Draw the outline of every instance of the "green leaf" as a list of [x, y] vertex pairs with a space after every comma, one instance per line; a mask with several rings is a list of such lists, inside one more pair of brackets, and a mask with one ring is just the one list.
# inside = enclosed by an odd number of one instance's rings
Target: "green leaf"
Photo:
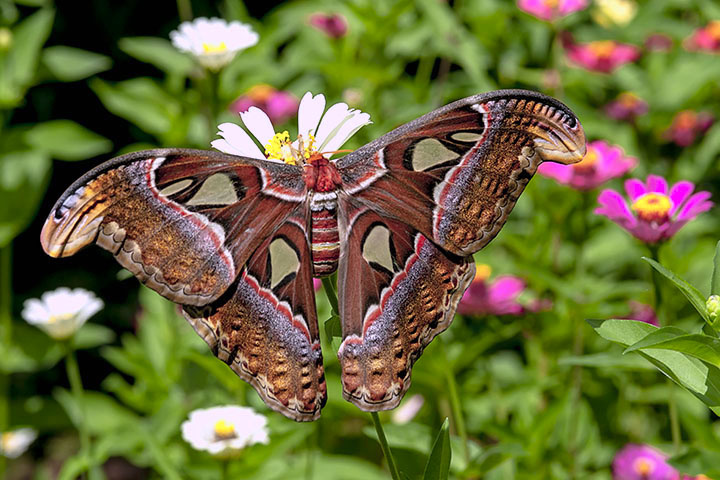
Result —
[[475, 462], [480, 472], [487, 472], [493, 469], [508, 459], [508, 458], [519, 457], [527, 454], [520, 443], [504, 443], [493, 446], [484, 451]]
[[665, 327], [652, 332], [626, 349], [624, 353], [645, 349], [660, 349], [677, 351], [691, 356], [697, 358], [720, 368], [720, 339], [701, 334], [690, 334], [676, 327]]
[[342, 337], [342, 331], [341, 320], [339, 316], [335, 315], [331, 315], [324, 323], [324, 329], [327, 340], [329, 343], [333, 341], [333, 337]]
[[149, 63], [155, 66], [159, 69], [168, 73], [174, 74], [187, 75], [195, 66], [194, 61], [189, 56], [178, 51], [167, 39], [155, 37], [129, 37], [120, 39], [118, 43], [120, 49], [129, 55], [143, 62]]
[[713, 261], [713, 270], [711, 280], [711, 284], [710, 295], [720, 295], [720, 240], [717, 244]]
[[[637, 352], [649, 361], [675, 382], [687, 389], [708, 406], [719, 411], [720, 401], [720, 369], [712, 365], [707, 364], [697, 359], [676, 351], [650, 349]], [[649, 334], [658, 330], [658, 328], [640, 321], [617, 319], [610, 319], [606, 320], [587, 320], [601, 337], [626, 347], [636, 343]]]
[[91, 323], [87, 323], [76, 332], [72, 339], [73, 349], [89, 349], [104, 345], [111, 343], [115, 340], [115, 334], [113, 330], [102, 325]]
[[450, 444], [449, 427], [449, 420], [446, 418], [437, 436], [426, 465], [423, 477], [424, 480], [439, 480], [448, 478], [452, 453]]
[[93, 132], [70, 120], [54, 120], [36, 124], [24, 134], [26, 142], [38, 150], [46, 152], [53, 157], [62, 160], [83, 160], [110, 151], [113, 144], [107, 139]]
[[112, 60], [107, 56], [76, 48], [65, 46], [54, 46], [43, 49], [41, 58], [42, 63], [56, 79], [65, 82], [77, 81], [107, 70], [112, 67]]
[[156, 135], [162, 135], [169, 132], [175, 120], [181, 113], [177, 100], [170, 96], [151, 79], [147, 78], [136, 78], [112, 85], [95, 78], [90, 81], [91, 87], [109, 111], [128, 120], [147, 132]]
[[579, 366], [601, 368], [619, 368], [627, 370], [646, 370], [654, 368], [644, 360], [638, 356], [622, 356], [609, 352], [600, 352], [602, 353], [591, 354], [580, 356], [566, 356], [558, 359], [558, 365]]
[[46, 153], [34, 150], [11, 152], [0, 156], [0, 247], [7, 245], [15, 236], [23, 230], [35, 214], [42, 198], [49, 175], [51, 163]]
[[54, 10], [44, 8], [27, 17], [13, 29], [12, 46], [0, 65], [0, 106], [12, 106], [21, 101], [25, 91], [32, 83], [35, 77], [41, 49], [50, 33], [54, 17]]
[[677, 275], [654, 260], [643, 256], [642, 259], [649, 263], [652, 267], [672, 282], [686, 297], [706, 322], [710, 323], [710, 319], [705, 305], [706, 300], [699, 291], [699, 290]]

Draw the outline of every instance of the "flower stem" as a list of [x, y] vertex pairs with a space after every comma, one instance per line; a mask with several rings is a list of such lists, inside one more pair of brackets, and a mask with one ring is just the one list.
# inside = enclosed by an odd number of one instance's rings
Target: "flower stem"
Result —
[[[674, 392], [674, 385], [668, 378], [668, 387], [670, 390], [668, 397], [668, 406], [672, 441], [675, 454], [679, 453], [682, 437], [679, 423], [676, 400]], [[666, 318], [664, 310], [663, 300], [661, 288], [661, 274], [655, 269], [651, 267], [655, 298], [655, 306], [656, 314], [662, 326]], [[648, 245], [652, 259], [659, 263], [659, 245]]]
[[323, 287], [327, 297], [331, 305], [333, 315], [339, 315], [339, 306], [334, 284], [332, 277], [323, 277], [322, 280]]
[[393, 480], [400, 480], [401, 478], [385, 436], [384, 431], [377, 412], [370, 412], [370, 413], [375, 429], [377, 433], [379, 442], [384, 455], [387, 461], [391, 476]]
[[[12, 293], [12, 243], [10, 242], [5, 246], [0, 249], [0, 327], [2, 330], [0, 341], [1, 346], [0, 351], [4, 351], [6, 355], [10, 348], [12, 337], [12, 313], [11, 309]], [[9, 372], [0, 372], [0, 433], [4, 432], [8, 430], [9, 405], [9, 385], [10, 381]], [[5, 457], [0, 455], [0, 478], [4, 478], [6, 463]]]
[[75, 352], [69, 344], [66, 360], [66, 371], [74, 399], [77, 409], [75, 413], [75, 421], [78, 429], [80, 440], [80, 456], [85, 460], [85, 464], [89, 467], [90, 463], [90, 448], [89, 435], [87, 429], [84, 402], [84, 392]]
[[446, 350], [444, 343], [441, 338], [440, 343], [446, 368], [443, 369], [447, 381], [448, 391], [451, 407], [453, 423], [457, 435], [461, 438], [463, 446], [463, 452], [465, 463], [469, 462], [470, 457], [468, 447], [467, 435], [460, 397], [458, 393], [457, 384], [453, 370], [450, 366], [450, 362]]

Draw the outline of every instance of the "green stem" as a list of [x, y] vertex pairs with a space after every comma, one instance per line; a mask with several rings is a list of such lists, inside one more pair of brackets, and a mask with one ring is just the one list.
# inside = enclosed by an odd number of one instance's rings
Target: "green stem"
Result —
[[[670, 390], [668, 397], [668, 404], [672, 441], [675, 454], [679, 453], [682, 438], [681, 433], [677, 409], [677, 404], [674, 392], [674, 386], [668, 378], [668, 387]], [[662, 326], [666, 317], [665, 313], [661, 288], [661, 276], [659, 272], [653, 268], [651, 270], [655, 296], [655, 308], [657, 316]], [[648, 245], [652, 259], [659, 263], [659, 245]]]
[[192, 9], [190, 0], [176, 0], [178, 12], [179, 17], [181, 21], [192, 21]]
[[384, 431], [377, 412], [370, 412], [371, 417], [377, 434], [380, 445], [387, 462], [393, 480], [400, 480], [400, 475], [393, 456], [388, 444]]
[[454, 372], [450, 365], [450, 363], [443, 340], [441, 339], [440, 344], [446, 367], [443, 369], [445, 374], [452, 413], [453, 425], [457, 434], [462, 440], [464, 460], [468, 464], [470, 457], [468, 446], [467, 435], [460, 397], [458, 393], [457, 384]]
[[84, 392], [79, 369], [75, 353], [71, 346], [68, 344], [68, 351], [66, 359], [66, 371], [77, 409], [75, 413], [75, 421], [78, 429], [80, 440], [80, 455], [85, 461], [85, 465], [90, 466], [90, 448], [89, 435], [87, 429], [84, 401]]
[[[2, 330], [0, 339], [1, 343], [0, 351], [4, 351], [6, 355], [10, 349], [12, 338], [12, 312], [11, 308], [12, 296], [12, 242], [0, 249], [0, 327]], [[10, 377], [8, 372], [4, 371], [0, 373], [0, 434], [8, 430], [9, 408], [9, 389]], [[6, 458], [0, 455], [0, 478], [4, 478], [6, 465]]]
[[335, 289], [334, 280], [333, 282], [334, 277], [323, 277], [322, 282], [324, 290], [332, 308], [332, 315], [339, 315], [339, 310], [338, 301]]

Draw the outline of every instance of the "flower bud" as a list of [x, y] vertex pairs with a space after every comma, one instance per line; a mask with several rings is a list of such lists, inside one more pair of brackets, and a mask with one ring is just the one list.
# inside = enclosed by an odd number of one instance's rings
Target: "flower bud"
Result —
[[711, 324], [711, 325], [716, 326], [717, 322], [718, 315], [720, 314], [720, 295], [711, 295], [706, 302], [706, 308], [708, 312]]
[[13, 36], [11, 30], [5, 27], [0, 27], [0, 51], [5, 51], [9, 50], [12, 44], [13, 40]]

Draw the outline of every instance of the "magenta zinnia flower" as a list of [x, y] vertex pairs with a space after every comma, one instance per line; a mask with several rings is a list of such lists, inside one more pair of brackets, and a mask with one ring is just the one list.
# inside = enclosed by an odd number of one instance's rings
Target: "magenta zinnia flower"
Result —
[[630, 301], [630, 313], [625, 317], [619, 317], [623, 319], [636, 320], [656, 326], [660, 326], [654, 309], [650, 306], [636, 301]]
[[564, 17], [570, 14], [583, 9], [587, 7], [587, 0], [517, 0], [518, 8], [542, 20], [551, 21]]
[[685, 48], [691, 51], [703, 51], [716, 53], [720, 52], [720, 20], [712, 20], [707, 26], [697, 29], [690, 37], [685, 40], [684, 44]]
[[693, 194], [694, 184], [688, 181], [680, 181], [668, 189], [667, 181], [660, 176], [649, 175], [645, 184], [636, 178], [625, 181], [625, 189], [632, 203], [629, 207], [621, 193], [608, 189], [602, 191], [598, 198], [600, 207], [595, 210], [596, 214], [605, 216], [625, 229], [634, 236], [645, 243], [654, 244], [671, 238], [681, 227], [701, 213], [711, 209], [710, 192], [704, 191]]
[[680, 476], [679, 472], [666, 462], [667, 456], [658, 450], [647, 445], [629, 444], [620, 450], [616, 455], [613, 461], [613, 480], [679, 480]]
[[271, 86], [264, 84], [260, 84], [252, 87], [243, 95], [237, 99], [231, 104], [230, 109], [232, 112], [241, 113], [248, 111], [251, 107], [257, 107], [266, 112], [268, 116], [273, 124], [282, 124], [292, 117], [298, 111], [298, 100], [291, 93], [284, 91], [280, 91]]
[[347, 21], [343, 15], [337, 14], [329, 14], [318, 13], [311, 15], [309, 21], [312, 26], [323, 32], [328, 36], [332, 38], [338, 38], [342, 37], [347, 33], [348, 27]]
[[591, 142], [587, 145], [587, 152], [585, 156], [580, 162], [570, 165], [564, 165], [550, 162], [542, 163], [537, 170], [540, 174], [554, 179], [560, 183], [582, 191], [593, 189], [611, 179], [621, 176], [636, 166], [637, 160], [632, 157], [626, 157], [620, 147], [611, 145], [603, 141], [599, 140]]
[[488, 281], [491, 271], [489, 265], [477, 264], [475, 277], [470, 286], [465, 292], [458, 306], [457, 312], [466, 315], [520, 315], [529, 311], [539, 311], [549, 308], [548, 302], [535, 300], [528, 306], [522, 304], [519, 300], [520, 295], [525, 291], [526, 285], [524, 281], [518, 277], [507, 275], [498, 277], [492, 282]]
[[676, 144], [681, 147], [686, 147], [692, 144], [698, 136], [703, 134], [711, 127], [714, 122], [714, 117], [712, 114], [705, 112], [698, 113], [691, 110], [684, 110], [677, 113], [673, 119], [671, 126], [665, 131], [664, 136]]
[[640, 56], [640, 49], [634, 45], [620, 43], [613, 40], [609, 40], [595, 41], [587, 43], [575, 43], [571, 35], [566, 33], [562, 37], [563, 45], [570, 60], [576, 64], [588, 70], [605, 73], [609, 73], [623, 65], [637, 60]]
[[645, 48], [649, 51], [663, 52], [667, 52], [671, 50], [673, 46], [673, 41], [671, 37], [665, 34], [661, 33], [655, 33], [648, 36], [645, 40], [644, 44]]
[[648, 110], [648, 103], [643, 100], [636, 95], [630, 92], [622, 92], [617, 98], [606, 105], [604, 110], [608, 116], [616, 120], [633, 121], [639, 116], [644, 115]]

